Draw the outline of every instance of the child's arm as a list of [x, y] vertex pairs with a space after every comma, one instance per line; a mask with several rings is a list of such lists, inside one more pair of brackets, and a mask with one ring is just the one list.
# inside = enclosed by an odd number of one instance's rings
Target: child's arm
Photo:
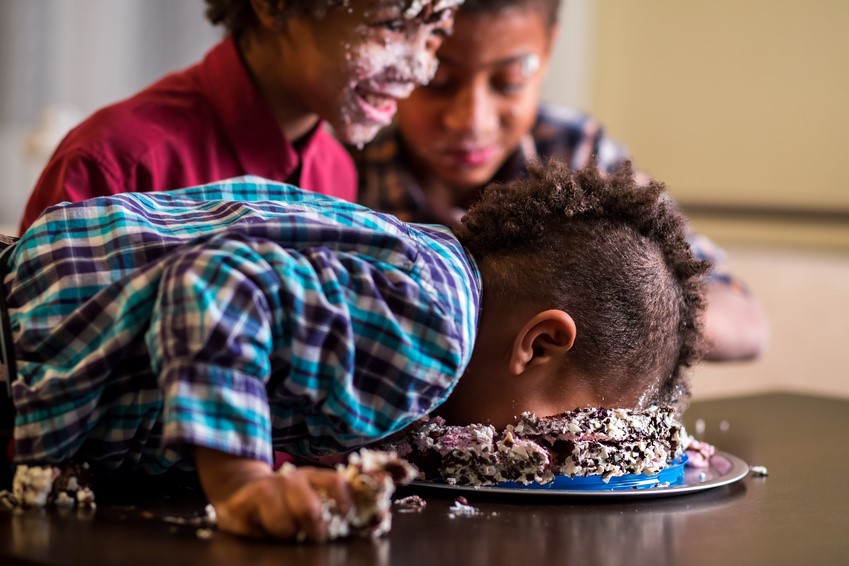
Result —
[[285, 475], [275, 473], [268, 464], [231, 455], [203, 447], [197, 447], [195, 453], [198, 472], [205, 494], [216, 510], [219, 528], [236, 534], [248, 536], [269, 536], [285, 539], [304, 537], [310, 540], [322, 541], [327, 539], [327, 526], [322, 516], [322, 506], [318, 491], [322, 491], [337, 501], [341, 514], [346, 514], [352, 504], [349, 486], [338, 471], [307, 467], [302, 467]]
[[705, 312], [705, 336], [708, 348], [705, 356], [707, 360], [714, 361], [743, 360], [756, 358], [764, 353], [767, 347], [769, 334], [769, 324], [763, 308], [751, 294], [739, 286], [711, 279], [707, 288], [707, 308]]

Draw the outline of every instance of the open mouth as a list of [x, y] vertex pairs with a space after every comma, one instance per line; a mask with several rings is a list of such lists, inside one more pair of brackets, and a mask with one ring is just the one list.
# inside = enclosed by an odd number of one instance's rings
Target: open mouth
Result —
[[397, 98], [385, 93], [356, 89], [355, 91], [357, 104], [367, 119], [372, 122], [383, 125], [388, 125], [391, 121], [397, 110]]
[[395, 77], [395, 78], [372, 79], [365, 81], [357, 86], [355, 90], [358, 105], [368, 120], [378, 124], [385, 125], [390, 123], [397, 109], [397, 101], [409, 96], [417, 84], [408, 78]]

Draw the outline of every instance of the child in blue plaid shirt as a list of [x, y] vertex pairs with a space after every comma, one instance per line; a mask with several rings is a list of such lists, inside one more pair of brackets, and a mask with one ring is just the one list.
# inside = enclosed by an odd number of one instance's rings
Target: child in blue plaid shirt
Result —
[[456, 229], [408, 223], [351, 203], [250, 177], [166, 193], [131, 193], [52, 207], [25, 233], [9, 254], [5, 299], [16, 364], [12, 385], [15, 415], [15, 450], [17, 463], [56, 463], [72, 459], [89, 461], [96, 471], [125, 468], [154, 472], [196, 468], [207, 497], [227, 520], [219, 526], [232, 532], [290, 538], [300, 532], [317, 541], [326, 536], [318, 492], [330, 494], [344, 511], [351, 503], [346, 484], [335, 471], [306, 466], [286, 475], [272, 473], [274, 449], [309, 458], [339, 453], [382, 439], [434, 411], [453, 424], [487, 422], [501, 428], [524, 410], [544, 416], [585, 405], [643, 407], [653, 403], [682, 404], [688, 396], [684, 371], [698, 356], [706, 263], [694, 259], [686, 240], [684, 220], [657, 182], [637, 188], [630, 168], [603, 178], [594, 165], [574, 173], [558, 161], [531, 167], [529, 178], [490, 187]]

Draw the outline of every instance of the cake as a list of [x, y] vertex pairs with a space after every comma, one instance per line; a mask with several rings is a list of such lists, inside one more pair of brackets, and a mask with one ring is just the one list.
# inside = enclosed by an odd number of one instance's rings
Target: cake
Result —
[[0, 500], [3, 506], [10, 508], [78, 507], [84, 509], [93, 509], [95, 505], [94, 493], [89, 486], [90, 480], [89, 468], [87, 464], [66, 463], [61, 466], [36, 466], [20, 465], [16, 466], [11, 492], [0, 492]]
[[550, 417], [538, 417], [531, 413], [524, 413], [513, 423], [500, 432], [490, 425], [448, 426], [440, 417], [420, 422], [380, 447], [391, 450], [417, 466], [420, 480], [440, 480], [452, 485], [485, 486], [506, 482], [548, 484], [560, 476], [570, 477], [599, 476], [605, 483], [614, 477], [629, 474], [653, 475], [660, 472], [683, 454], [687, 437], [683, 427], [670, 407], [652, 406], [645, 410], [581, 408]]
[[[353, 505], [350, 511], [343, 516], [339, 511], [335, 501], [327, 496], [322, 496], [322, 510], [323, 518], [328, 527], [328, 538], [332, 540], [352, 536], [377, 538], [389, 532], [391, 525], [391, 497], [395, 490], [395, 486], [407, 484], [415, 478], [417, 473], [415, 468], [392, 452], [363, 449], [351, 454], [346, 465], [341, 464], [337, 467], [348, 483], [352, 492]], [[285, 463], [278, 473], [286, 474], [295, 468], [291, 463]]]

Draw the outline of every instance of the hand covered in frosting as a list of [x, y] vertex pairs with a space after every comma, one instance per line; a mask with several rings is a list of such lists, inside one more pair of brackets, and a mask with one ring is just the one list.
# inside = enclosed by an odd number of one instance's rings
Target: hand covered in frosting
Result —
[[274, 474], [250, 481], [216, 506], [219, 529], [245, 536], [270, 536], [274, 538], [319, 541], [325, 541], [328, 537], [327, 524], [323, 510], [324, 501], [328, 498], [335, 500], [338, 509], [344, 516], [352, 505], [348, 484], [340, 472], [309, 467], [301, 467], [284, 474]]
[[349, 482], [339, 471], [306, 466], [297, 468], [288, 464], [279, 472], [274, 472], [266, 463], [240, 458], [206, 448], [197, 448], [196, 455], [199, 475], [206, 495], [215, 508], [220, 530], [244, 536], [319, 541], [328, 540], [328, 528], [325, 511], [330, 500], [341, 515], [345, 515], [353, 505]]

